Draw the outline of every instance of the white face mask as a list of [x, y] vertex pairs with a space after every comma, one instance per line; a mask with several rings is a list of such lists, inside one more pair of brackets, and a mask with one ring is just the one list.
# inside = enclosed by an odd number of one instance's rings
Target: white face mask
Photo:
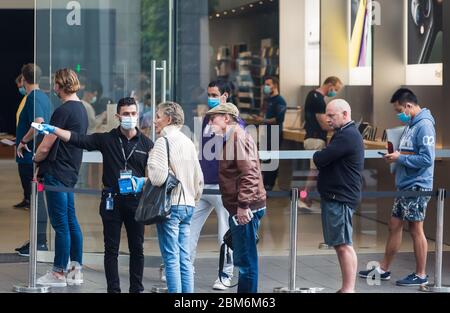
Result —
[[135, 128], [136, 128], [138, 121], [138, 117], [121, 117], [121, 127], [126, 130], [131, 130]]

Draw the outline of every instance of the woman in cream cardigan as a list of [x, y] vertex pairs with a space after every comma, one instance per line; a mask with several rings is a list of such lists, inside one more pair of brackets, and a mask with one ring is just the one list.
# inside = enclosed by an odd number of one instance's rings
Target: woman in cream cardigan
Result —
[[[192, 293], [194, 289], [193, 267], [189, 251], [190, 223], [194, 209], [201, 196], [203, 189], [203, 177], [198, 158], [198, 154], [192, 141], [180, 131], [184, 123], [184, 112], [179, 104], [172, 102], [165, 102], [158, 105], [155, 121], [156, 132], [159, 136], [150, 154], [148, 164], [148, 175], [152, 185], [161, 186], [166, 181], [170, 164], [170, 170], [181, 183], [173, 190], [171, 195], [172, 203], [170, 218], [162, 223], [157, 224], [157, 231], [161, 253], [164, 261], [168, 291], [170, 293]], [[163, 137], [167, 138], [169, 145], [169, 161], [167, 155], [166, 143]]]

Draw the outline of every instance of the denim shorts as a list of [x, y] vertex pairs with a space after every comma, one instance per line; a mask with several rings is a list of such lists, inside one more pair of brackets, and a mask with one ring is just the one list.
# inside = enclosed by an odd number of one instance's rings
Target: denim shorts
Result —
[[[417, 197], [399, 197], [395, 199], [392, 212], [392, 216], [404, 221], [415, 222], [423, 222], [425, 218], [427, 205], [431, 198], [430, 196], [421, 196]], [[414, 187], [401, 191], [430, 191], [433, 189], [426, 189], [415, 186]]]
[[327, 245], [333, 247], [341, 245], [352, 245], [352, 234], [353, 230], [352, 223], [352, 218], [354, 210], [344, 203], [325, 199], [321, 198], [322, 218], [322, 224], [324, 240]]

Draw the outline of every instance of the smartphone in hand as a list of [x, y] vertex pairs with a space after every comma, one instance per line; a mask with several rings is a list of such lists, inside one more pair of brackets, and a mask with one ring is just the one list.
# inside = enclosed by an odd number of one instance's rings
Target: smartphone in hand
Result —
[[378, 154], [384, 157], [386, 154], [387, 153], [379, 152], [378, 153]]
[[390, 154], [394, 153], [394, 148], [392, 142], [388, 141], [388, 153]]
[[40, 132], [42, 132], [46, 135], [50, 134], [49, 133], [48, 131], [44, 131], [43, 129], [43, 125], [39, 123], [33, 122], [32, 121], [31, 126]]

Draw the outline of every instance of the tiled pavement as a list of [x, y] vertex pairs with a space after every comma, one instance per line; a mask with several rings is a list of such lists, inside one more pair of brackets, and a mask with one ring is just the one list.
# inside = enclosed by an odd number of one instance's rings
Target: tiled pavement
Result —
[[[324, 288], [322, 292], [327, 293], [334, 293], [340, 286], [340, 273], [336, 256], [331, 254], [329, 255], [307, 256], [299, 256], [297, 263], [297, 276], [296, 283], [297, 287], [315, 287]], [[394, 281], [414, 271], [414, 255], [410, 253], [400, 253], [396, 258], [392, 267], [392, 280], [387, 282], [381, 282], [380, 286], [371, 286], [363, 279], [357, 278], [357, 292], [366, 293], [410, 293], [419, 292], [417, 288], [396, 287]], [[259, 292], [272, 292], [274, 288], [288, 286], [288, 257], [283, 257], [268, 256], [260, 258], [259, 279]], [[4, 263], [0, 263], [0, 292], [5, 293], [12, 292], [13, 285], [27, 284], [28, 259], [5, 254], [0, 256]], [[51, 292], [60, 293], [102, 293], [106, 292], [105, 280], [102, 266], [87, 265], [84, 270], [85, 284], [79, 287], [54, 288]], [[211, 287], [216, 277], [217, 260], [210, 258], [200, 258], [196, 260], [195, 291], [200, 293], [221, 292], [212, 290]], [[146, 292], [150, 292], [152, 286], [162, 286], [159, 277], [158, 259], [154, 258], [153, 262], [148, 262], [144, 272], [144, 284]], [[450, 285], [450, 252], [444, 252], [443, 277], [443, 285]], [[358, 257], [359, 269], [363, 269], [368, 262], [381, 259], [382, 254], [360, 254]], [[120, 266], [120, 273], [123, 293], [128, 291], [128, 270], [127, 266]], [[430, 283], [434, 283], [434, 253], [429, 253], [427, 270]], [[49, 264], [38, 263], [38, 274], [41, 275], [51, 268]], [[234, 288], [224, 292], [235, 292]]]

